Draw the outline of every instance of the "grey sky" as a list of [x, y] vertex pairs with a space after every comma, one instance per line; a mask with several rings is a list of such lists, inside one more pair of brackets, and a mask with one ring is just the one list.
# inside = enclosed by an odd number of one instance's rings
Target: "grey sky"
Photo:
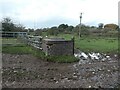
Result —
[[22, 24], [28, 28], [35, 28], [33, 27], [40, 28], [56, 26], [63, 23], [70, 25], [75, 25], [79, 24], [79, 16], [82, 11], [83, 15], [82, 23], [88, 25], [98, 25], [98, 23], [102, 23], [106, 24], [109, 23], [113, 23], [118, 24], [118, 1], [120, 0], [0, 0], [0, 7], [1, 5], [0, 12], [0, 19], [4, 18], [5, 17], [11, 17], [11, 19], [17, 23], [21, 23]]

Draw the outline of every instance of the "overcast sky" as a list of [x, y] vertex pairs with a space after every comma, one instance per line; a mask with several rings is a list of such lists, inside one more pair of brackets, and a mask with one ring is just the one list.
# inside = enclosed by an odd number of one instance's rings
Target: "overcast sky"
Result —
[[87, 25], [96, 26], [100, 23], [105, 23], [103, 24], [112, 23], [118, 24], [118, 1], [120, 0], [0, 0], [0, 19], [3, 20], [1, 19], [5, 17], [9, 17], [16, 23], [20, 23], [24, 25], [25, 27], [29, 28], [45, 28], [55, 26], [57, 26], [63, 23], [66, 24], [75, 26], [79, 24], [79, 18], [81, 11], [83, 14], [82, 23]]

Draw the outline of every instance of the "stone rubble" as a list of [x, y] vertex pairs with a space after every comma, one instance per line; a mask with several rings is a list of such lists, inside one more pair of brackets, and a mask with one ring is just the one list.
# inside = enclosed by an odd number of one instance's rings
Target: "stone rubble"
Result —
[[[93, 53], [87, 53], [80, 51], [79, 52], [74, 54], [75, 57], [79, 59], [79, 62], [73, 65], [74, 70], [77, 70], [75, 71], [79, 73], [76, 73], [76, 78], [77, 76], [79, 80], [83, 81], [85, 79], [87, 81], [92, 81], [96, 82], [92, 87], [91, 85], [85, 86], [89, 88], [95, 87], [93, 88], [105, 87], [114, 88], [117, 82], [117, 78], [118, 78], [116, 74], [119, 72], [117, 72], [118, 70], [118, 66], [114, 65], [108, 66], [107, 67], [105, 63], [109, 64], [110, 62], [110, 64], [118, 62], [117, 59], [118, 55], [116, 54], [111, 56], [103, 53], [102, 54], [100, 53], [91, 52]], [[98, 63], [103, 65], [102, 67], [98, 65], [97, 67], [89, 68], [86, 66], [86, 68], [80, 68], [84, 65], [89, 65], [87, 64], [92, 65]], [[114, 78], [114, 81], [109, 81], [109, 78]], [[85, 74], [84, 76], [84, 73], [88, 72], [88, 75]], [[106, 85], [101, 84], [103, 83], [106, 83]], [[112, 58], [116, 58], [115, 60]], [[105, 64], [102, 64], [103, 63]]]
[[[91, 53], [86, 54], [85, 52], [79, 51], [79, 52], [74, 54], [75, 57], [79, 59], [79, 64], [84, 64], [89, 63], [90, 64], [95, 61], [97, 60], [98, 61], [103, 61], [103, 62], [107, 60], [109, 60], [110, 62], [111, 58], [109, 55], [105, 54], [101, 53], [103, 54], [93, 52]], [[114, 56], [116, 59], [118, 55], [115, 54]]]

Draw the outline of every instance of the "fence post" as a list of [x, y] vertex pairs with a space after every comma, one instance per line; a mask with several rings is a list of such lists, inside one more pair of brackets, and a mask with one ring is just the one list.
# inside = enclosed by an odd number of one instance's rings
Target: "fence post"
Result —
[[74, 54], [74, 35], [71, 40], [73, 44], [73, 56]]

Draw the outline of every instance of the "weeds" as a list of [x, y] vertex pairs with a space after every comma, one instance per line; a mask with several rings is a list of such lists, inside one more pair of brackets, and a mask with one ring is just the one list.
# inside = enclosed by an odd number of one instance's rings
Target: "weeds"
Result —
[[[108, 53], [112, 53], [110, 52], [115, 53], [119, 52], [118, 51], [118, 38], [116, 37], [117, 38], [113, 37], [115, 38], [111, 37], [99, 37], [95, 36], [97, 37], [93, 36], [86, 36], [88, 37], [82, 36], [79, 40], [79, 37], [78, 36], [74, 36], [75, 38], [75, 48], [82, 50], [80, 51], [89, 52], [93, 52]], [[66, 40], [70, 40], [71, 39], [73, 35], [71, 34], [59, 34], [60, 35], [57, 37], [62, 37], [66, 39]]]
[[57, 62], [63, 63], [67, 63], [76, 62], [80, 60], [78, 59], [73, 56], [67, 55], [68, 56], [63, 55], [61, 56], [48, 56], [46, 57], [48, 61]]

